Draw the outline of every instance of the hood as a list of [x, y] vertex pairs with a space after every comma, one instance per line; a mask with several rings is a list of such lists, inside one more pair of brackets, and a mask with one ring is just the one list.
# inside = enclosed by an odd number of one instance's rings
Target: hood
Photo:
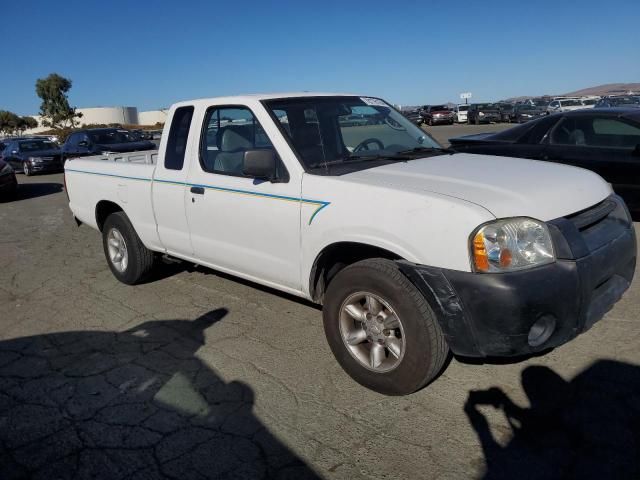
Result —
[[498, 218], [518, 216], [527, 216], [546, 221], [571, 214], [597, 204], [612, 193], [610, 186], [599, 176], [589, 170], [546, 162], [506, 157], [458, 153], [396, 163], [344, 175], [345, 180], [406, 190], [429, 192], [458, 198], [481, 206]]
[[492, 136], [497, 132], [487, 132], [483, 133], [469, 135], [448, 139], [451, 145], [472, 143], [481, 142], [487, 140], [492, 140]]
[[138, 141], [134, 142], [130, 142], [114, 144], [95, 144], [95, 147], [103, 151], [107, 151], [120, 153], [137, 151], [152, 150], [156, 148], [155, 144], [151, 142], [147, 141]]

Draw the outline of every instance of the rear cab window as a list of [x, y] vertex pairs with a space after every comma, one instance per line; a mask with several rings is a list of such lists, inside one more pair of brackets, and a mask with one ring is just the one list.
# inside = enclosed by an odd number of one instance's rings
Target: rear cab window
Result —
[[174, 113], [169, 133], [166, 149], [164, 168], [171, 170], [182, 170], [184, 165], [184, 160], [189, 133], [194, 110], [194, 106], [185, 106], [183, 107], [178, 107]]

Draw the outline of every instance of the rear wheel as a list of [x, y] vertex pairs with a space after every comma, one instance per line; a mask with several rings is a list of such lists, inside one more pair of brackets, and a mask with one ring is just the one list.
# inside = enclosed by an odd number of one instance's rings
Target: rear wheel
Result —
[[139, 283], [145, 279], [151, 271], [154, 261], [154, 254], [143, 245], [128, 218], [124, 212], [117, 212], [110, 215], [105, 221], [102, 232], [103, 236], [103, 246], [108, 265], [115, 277], [120, 281], [126, 284], [133, 285]]
[[345, 371], [356, 381], [366, 387], [384, 394], [395, 395], [409, 394], [425, 386], [439, 373], [447, 357], [448, 349], [438, 323], [433, 312], [424, 298], [411, 282], [402, 274], [394, 262], [386, 259], [369, 259], [351, 265], [339, 272], [329, 285], [325, 297], [323, 312], [324, 327], [328, 342], [337, 360]]
[[23, 165], [23, 171], [26, 176], [28, 176], [32, 175], [32, 171], [31, 167], [28, 162], [24, 162]]

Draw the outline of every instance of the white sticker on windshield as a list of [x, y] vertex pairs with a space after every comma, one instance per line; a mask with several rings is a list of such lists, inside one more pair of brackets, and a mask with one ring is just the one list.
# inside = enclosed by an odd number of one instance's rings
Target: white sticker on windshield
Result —
[[381, 100], [376, 98], [366, 97], [360, 97], [360, 98], [366, 105], [375, 106], [379, 106], [388, 107], [388, 106], [385, 102]]

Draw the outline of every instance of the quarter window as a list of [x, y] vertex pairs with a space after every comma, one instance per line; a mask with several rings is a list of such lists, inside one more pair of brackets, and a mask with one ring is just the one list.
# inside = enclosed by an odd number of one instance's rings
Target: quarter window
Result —
[[177, 107], [173, 117], [169, 133], [169, 137], [167, 143], [165, 159], [165, 168], [172, 170], [182, 170], [183, 166], [190, 126], [194, 110], [194, 106]]

